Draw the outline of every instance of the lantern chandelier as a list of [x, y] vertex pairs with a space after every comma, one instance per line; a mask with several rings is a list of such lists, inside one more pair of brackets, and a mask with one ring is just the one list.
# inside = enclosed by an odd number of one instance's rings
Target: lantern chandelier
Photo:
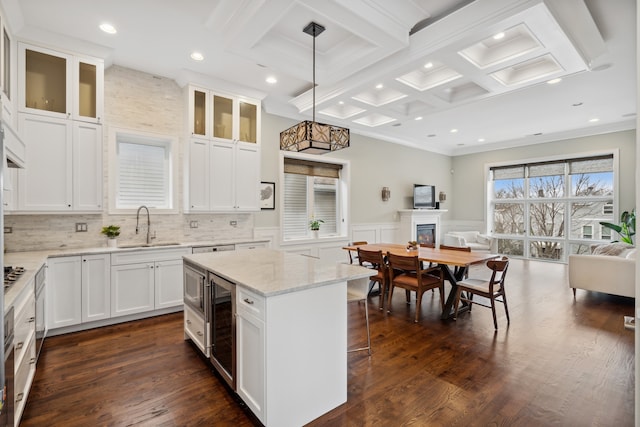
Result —
[[307, 120], [299, 123], [285, 130], [280, 133], [280, 150], [303, 152], [313, 154], [321, 154], [349, 147], [350, 137], [349, 129], [317, 122], [315, 120], [315, 75], [316, 37], [322, 33], [326, 28], [312, 21], [302, 30], [313, 37], [313, 83], [312, 92], [313, 96], [312, 115], [312, 121]]

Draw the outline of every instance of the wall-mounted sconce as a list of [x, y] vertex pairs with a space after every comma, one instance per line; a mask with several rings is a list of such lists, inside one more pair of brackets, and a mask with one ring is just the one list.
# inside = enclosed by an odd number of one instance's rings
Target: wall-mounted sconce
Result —
[[444, 203], [446, 200], [446, 193], [442, 191], [440, 191], [439, 194], [439, 203]]
[[382, 201], [388, 201], [390, 198], [390, 191], [389, 187], [383, 187], [381, 193]]

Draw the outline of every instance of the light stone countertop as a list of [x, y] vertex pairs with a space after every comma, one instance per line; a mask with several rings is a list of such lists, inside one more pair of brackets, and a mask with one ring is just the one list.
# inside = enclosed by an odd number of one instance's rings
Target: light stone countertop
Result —
[[76, 256], [94, 254], [148, 250], [167, 250], [188, 247], [219, 246], [217, 245], [268, 242], [270, 240], [248, 239], [241, 239], [229, 241], [217, 241], [213, 242], [203, 241], [193, 242], [167, 246], [158, 245], [134, 247], [117, 248], [103, 247], [79, 248], [53, 249], [40, 251], [10, 252], [4, 253], [4, 266], [24, 267], [25, 271], [4, 295], [4, 313], [10, 308], [26, 286], [34, 286], [33, 280], [37, 272], [46, 262], [48, 257]]
[[244, 286], [265, 297], [288, 293], [348, 280], [364, 278], [372, 275], [371, 270], [357, 265], [323, 261], [319, 259], [272, 249], [254, 249], [242, 251], [210, 253], [186, 255], [184, 259], [209, 271], [213, 272], [238, 285]]

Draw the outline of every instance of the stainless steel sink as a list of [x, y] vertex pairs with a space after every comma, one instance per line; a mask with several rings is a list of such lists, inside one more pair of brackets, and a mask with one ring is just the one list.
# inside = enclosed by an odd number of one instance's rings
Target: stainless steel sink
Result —
[[123, 249], [136, 248], [140, 248], [159, 247], [174, 246], [178, 246], [182, 244], [178, 242], [159, 242], [157, 243], [146, 244], [144, 243], [139, 244], [121, 245], [117, 247]]

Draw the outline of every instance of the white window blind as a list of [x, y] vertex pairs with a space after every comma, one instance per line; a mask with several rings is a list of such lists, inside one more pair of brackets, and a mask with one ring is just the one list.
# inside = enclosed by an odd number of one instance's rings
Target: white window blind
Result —
[[320, 234], [325, 235], [336, 234], [337, 230], [337, 207], [336, 196], [337, 180], [332, 178], [314, 178], [314, 197], [313, 206], [314, 218], [321, 219], [325, 222], [320, 226]]
[[117, 144], [118, 173], [117, 182], [117, 208], [136, 208], [142, 205], [163, 209], [171, 209], [170, 184], [170, 150], [169, 143], [164, 144], [148, 143], [137, 141], [119, 140]]
[[309, 216], [307, 208], [307, 176], [296, 174], [284, 173], [284, 190], [283, 235], [285, 239], [290, 239], [303, 238], [307, 236]]

